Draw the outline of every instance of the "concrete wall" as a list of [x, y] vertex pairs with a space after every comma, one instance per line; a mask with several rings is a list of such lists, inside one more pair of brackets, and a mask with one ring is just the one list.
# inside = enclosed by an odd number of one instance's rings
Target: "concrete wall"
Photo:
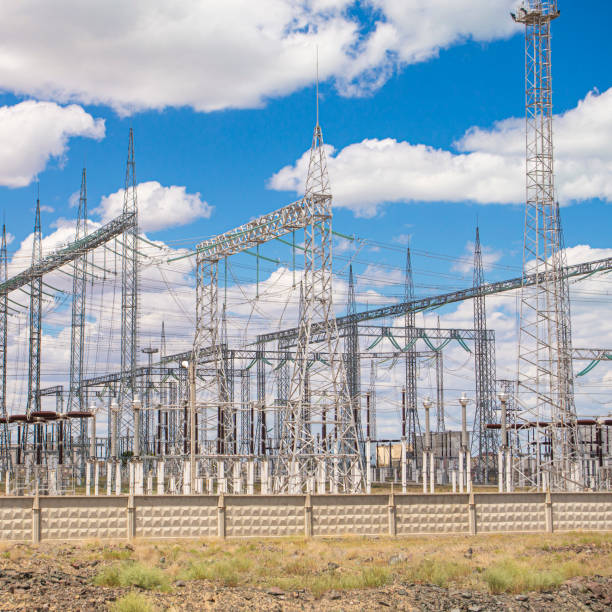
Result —
[[0, 497], [0, 541], [30, 541], [35, 543], [43, 540], [161, 538], [311, 536], [369, 535], [454, 534], [541, 532], [577, 530], [612, 530], [612, 493], [515, 493], [507, 494], [487, 493], [470, 495], [464, 494], [236, 496], [189, 496], [122, 496]]
[[514, 493], [512, 494], [475, 494], [476, 524], [479, 533], [519, 532], [541, 532], [546, 530], [546, 493]]
[[396, 535], [420, 534], [469, 533], [469, 496], [465, 494], [425, 494], [421, 495], [395, 495]]
[[576, 493], [572, 494], [551, 494], [552, 510], [552, 519], [555, 531], [567, 531], [580, 529], [585, 530], [612, 530], [612, 505], [610, 501], [611, 494], [605, 493], [589, 493], [581, 494]]
[[[210, 496], [174, 496], [152, 495], [150, 496], [134, 496], [133, 501], [133, 509], [129, 509], [133, 516], [135, 537], [152, 538], [191, 538], [216, 536], [218, 532], [217, 503], [217, 498]], [[127, 510], [126, 497], [124, 501], [124, 517]]]
[[318, 495], [312, 497], [312, 535], [319, 536], [327, 536], [351, 534], [358, 535], [383, 535], [389, 533], [388, 505], [389, 495]]

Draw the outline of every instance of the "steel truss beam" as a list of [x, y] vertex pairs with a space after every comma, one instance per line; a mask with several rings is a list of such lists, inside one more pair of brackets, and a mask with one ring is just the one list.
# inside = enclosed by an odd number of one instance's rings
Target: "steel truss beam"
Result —
[[86, 253], [100, 246], [116, 237], [135, 224], [136, 213], [124, 213], [80, 240], [73, 242], [62, 248], [44, 257], [30, 267], [7, 280], [0, 283], [0, 295], [25, 287], [35, 278], [51, 272], [66, 264], [73, 262]]
[[[382, 318], [403, 316], [410, 311], [417, 312], [471, 299], [479, 295], [491, 295], [519, 289], [523, 286], [533, 286], [544, 281], [545, 273], [532, 274], [461, 290], [383, 307], [335, 318], [338, 329], [342, 328], [355, 322], [359, 323]], [[612, 270], [612, 257], [564, 267], [562, 271], [564, 277], [569, 278], [593, 275], [597, 273]], [[283, 330], [259, 335], [256, 341], [266, 343], [280, 340], [289, 341], [297, 336], [297, 328], [290, 328]], [[310, 331], [314, 334], [321, 332], [322, 322], [314, 322]]]

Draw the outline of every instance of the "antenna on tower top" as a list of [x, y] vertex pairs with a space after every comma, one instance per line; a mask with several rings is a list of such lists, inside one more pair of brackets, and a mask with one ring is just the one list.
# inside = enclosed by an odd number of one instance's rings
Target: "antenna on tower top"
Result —
[[318, 53], [319, 49], [317, 44], [316, 49], [316, 126], [319, 126], [319, 66]]

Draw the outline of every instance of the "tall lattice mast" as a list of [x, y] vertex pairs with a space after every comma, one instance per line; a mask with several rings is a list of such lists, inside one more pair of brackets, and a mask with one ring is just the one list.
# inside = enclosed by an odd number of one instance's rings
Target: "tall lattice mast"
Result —
[[526, 196], [523, 275], [538, 274], [535, 286], [521, 288], [521, 298], [518, 367], [518, 397], [524, 420], [548, 422], [546, 434], [550, 442], [548, 455], [541, 461], [540, 472], [548, 473], [551, 486], [563, 489], [568, 487], [572, 463], [576, 454], [576, 420], [573, 399], [571, 357], [567, 281], [563, 278], [558, 213], [555, 200], [553, 154], [551, 60], [551, 22], [559, 16], [556, 0], [526, 0], [513, 19], [525, 25], [526, 123]]
[[[417, 457], [417, 439], [420, 434], [420, 427], [418, 415], [417, 396], [417, 360], [415, 343], [417, 338], [415, 330], [416, 324], [416, 314], [414, 310], [409, 310], [406, 314], [404, 322], [405, 328], [406, 353], [405, 358], [405, 377], [407, 424], [406, 432], [407, 436], [407, 446], [408, 454], [412, 457]], [[410, 248], [407, 248], [406, 255], [405, 280], [405, 293], [404, 297], [406, 302], [414, 301], [414, 285], [412, 269]]]
[[[346, 361], [347, 381], [354, 418], [358, 428], [361, 422], [360, 413], [360, 369], [359, 346], [359, 332], [357, 322], [353, 322], [348, 328], [345, 335], [345, 349]], [[350, 264], [349, 271], [348, 293], [347, 306], [347, 315], [354, 315], [356, 312], [356, 304], [355, 285], [352, 266]]]
[[[437, 432], [440, 433], [445, 431], [445, 415], [444, 392], [444, 361], [442, 348], [441, 348], [435, 352], [436, 380], [436, 396]], [[440, 330], [440, 318], [438, 315], [437, 320], [437, 329]]]
[[[84, 329], [85, 317], [87, 253], [74, 260], [73, 269], [72, 310], [71, 333], [70, 385], [68, 403], [68, 411], [81, 411], [85, 409], [83, 402], [81, 385], [83, 372], [84, 350]], [[82, 239], [87, 233], [87, 202], [86, 169], [83, 168], [76, 228], [76, 241]]]
[[[8, 421], [7, 400], [7, 391], [6, 387], [7, 379], [7, 343], [8, 321], [8, 292], [0, 292], [0, 386], [0, 416], [2, 417], [1, 442], [1, 451], [0, 459], [1, 469], [6, 470], [11, 468], [10, 438]], [[0, 249], [0, 282], [5, 282], [8, 278], [8, 264], [6, 230], [5, 224], [3, 224], [2, 231], [2, 237]]]
[[372, 358], [370, 368], [370, 376], [368, 396], [369, 398], [369, 407], [368, 420], [367, 422], [370, 440], [377, 441], [377, 426], [376, 393], [377, 366], [375, 360]]
[[[138, 258], [137, 254], [138, 226], [137, 218], [134, 224], [125, 231], [122, 236], [122, 292], [121, 315], [121, 378], [119, 400], [121, 427], [125, 433], [131, 430], [131, 404], [135, 391], [135, 374], [138, 345]], [[137, 197], [133, 130], [130, 127], [126, 170], [123, 213], [137, 213]]]
[[[478, 461], [475, 475], [479, 482], [488, 482], [490, 472], [495, 470], [496, 455], [499, 443], [496, 431], [486, 426], [494, 422], [496, 368], [492, 342], [488, 341], [487, 334], [487, 329], [485, 295], [481, 293], [474, 298], [473, 303], [474, 314], [475, 346], [474, 354], [476, 391], [473, 433], [471, 440], [471, 451], [477, 453]], [[484, 285], [484, 272], [479, 230], [476, 226], [476, 233], [474, 255], [473, 287], [478, 287]]]
[[[309, 222], [305, 229], [304, 293], [303, 310], [299, 321], [295, 360], [290, 383], [287, 417], [284, 421], [278, 458], [276, 464], [279, 486], [293, 492], [300, 491], [315, 479], [322, 469], [332, 476], [334, 488], [345, 491], [361, 489], [363, 477], [360, 453], [360, 438], [352, 410], [346, 372], [339, 348], [339, 342], [332, 300], [332, 201], [323, 138], [318, 115], [318, 83], [317, 79], [317, 119], [313, 135], [305, 193], [305, 199], [309, 208]], [[311, 329], [313, 321], [320, 321], [324, 339], [322, 349], [328, 356], [328, 363], [318, 355], [311, 345]], [[324, 414], [326, 419], [327, 429], [323, 437], [322, 426]]]
[[[42, 275], [33, 275], [30, 284], [29, 334], [29, 357], [28, 380], [27, 414], [40, 410], [40, 371], [41, 349], [41, 322], [42, 300]], [[32, 266], [42, 258], [42, 241], [40, 217], [40, 199], [37, 195], [32, 252]]]

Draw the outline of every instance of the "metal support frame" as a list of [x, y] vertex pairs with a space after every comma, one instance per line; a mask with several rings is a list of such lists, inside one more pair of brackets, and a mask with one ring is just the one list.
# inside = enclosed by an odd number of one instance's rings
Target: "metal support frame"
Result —
[[123, 210], [123, 215], [133, 215], [134, 222], [124, 229], [122, 237], [122, 246], [121, 333], [121, 370], [122, 374], [119, 391], [119, 417], [120, 429], [123, 434], [129, 433], [133, 426], [131, 415], [131, 409], [136, 391], [134, 373], [137, 365], [138, 337], [138, 255], [137, 242], [138, 238], [137, 203], [137, 195], [135, 169], [134, 138], [132, 129], [130, 127], [126, 168]]
[[560, 225], [555, 195], [553, 157], [553, 121], [551, 59], [551, 22], [559, 16], [556, 0], [526, 0], [513, 19], [525, 26], [526, 157], [527, 161], [523, 272], [525, 276], [534, 274], [538, 281], [533, 285], [521, 289], [518, 367], [518, 401], [521, 408], [519, 419], [524, 421], [543, 420], [555, 424], [549, 428], [550, 451], [538, 465], [538, 474], [545, 472], [551, 488], [563, 490], [573, 487], [573, 464], [577, 461], [578, 435], [573, 395], [573, 379], [567, 281], [564, 277]]
[[[349, 393], [349, 399], [353, 413], [353, 417], [358, 428], [361, 428], [361, 387], [360, 389], [361, 368], [359, 356], [359, 332], [357, 324], [353, 324], [348, 327], [344, 336], [344, 348], [346, 356], [346, 370], [347, 382]], [[349, 268], [348, 297], [347, 302], [347, 314], [354, 314], [356, 310], [355, 284], [353, 275], [352, 264]]]
[[[84, 333], [86, 297], [87, 252], [73, 261], [73, 274], [71, 328], [70, 361], [69, 383], [68, 411], [81, 411], [85, 410], [82, 393], [82, 382], [85, 347], [85, 337]], [[76, 229], [75, 242], [78, 242], [87, 235], [87, 203], [86, 168], [82, 170], [80, 193]], [[87, 451], [87, 421], [79, 418], [78, 447], [82, 462]]]
[[[309, 209], [309, 221], [305, 228], [303, 288], [304, 296], [297, 337], [296, 355], [291, 378], [287, 413], [284, 419], [279, 451], [275, 463], [275, 485], [278, 492], [298, 493], [304, 490], [319, 476], [321, 465], [332, 478], [332, 490], [354, 491], [361, 490], [364, 472], [360, 452], [360, 432], [357, 427], [352, 409], [345, 365], [339, 350], [339, 342], [332, 302], [332, 220], [331, 197], [322, 133], [317, 117], [310, 154], [310, 159], [304, 199]], [[314, 320], [321, 321], [323, 342], [329, 361], [325, 362], [318, 358], [311, 344], [311, 328]], [[322, 430], [324, 421], [326, 426], [325, 437]]]
[[[495, 345], [487, 341], [486, 335], [487, 327], [485, 295], [478, 295], [473, 301], [474, 327], [476, 334], [474, 345], [474, 356], [476, 389], [473, 434], [471, 438], [471, 453], [476, 453], [478, 458], [477, 467], [475, 471], [475, 477], [478, 482], [488, 483], [490, 473], [495, 472], [495, 465], [499, 443], [497, 431], [486, 427], [495, 421], [495, 384], [496, 378]], [[474, 253], [474, 287], [484, 286], [484, 272], [479, 229], [477, 226]]]
[[[29, 354], [28, 377], [27, 415], [40, 410], [40, 377], [41, 343], [42, 294], [42, 274], [36, 274], [31, 277], [30, 284], [29, 329]], [[36, 205], [32, 252], [32, 267], [42, 259], [42, 239], [40, 217], [40, 199], [37, 198]]]
[[[542, 272], [537, 274], [527, 274], [523, 276], [487, 284], [480, 286], [423, 298], [364, 311], [351, 315], [336, 317], [336, 328], [340, 330], [351, 323], [403, 316], [410, 311], [419, 312], [466, 300], [473, 299], [479, 295], [492, 295], [526, 287], [531, 287], [544, 282], [545, 274]], [[567, 279], [576, 277], [593, 275], [597, 273], [612, 270], [612, 257], [562, 267], [562, 276]], [[257, 341], [267, 343], [281, 340], [288, 342], [296, 339], [298, 332], [298, 327], [258, 335]], [[313, 337], [324, 329], [322, 321], [312, 322], [311, 333]]]
[[[7, 363], [8, 359], [7, 350], [8, 322], [8, 294], [5, 292], [0, 292], [0, 402], [1, 429], [0, 468], [4, 471], [11, 470], [12, 464], [10, 449], [10, 432], [8, 422], [7, 399]], [[4, 283], [8, 277], [8, 263], [7, 248], [6, 227], [3, 223], [2, 232], [2, 237], [0, 249], [0, 283]]]
[[[407, 430], [406, 434], [408, 455], [412, 458], [417, 458], [417, 438], [421, 435], [417, 403], [417, 369], [416, 346], [416, 313], [411, 310], [406, 312], [404, 320], [405, 330], [406, 353], [405, 360], [405, 377]], [[407, 248], [406, 257], [405, 280], [405, 302], [411, 302], [414, 298], [414, 284], [410, 249]]]

